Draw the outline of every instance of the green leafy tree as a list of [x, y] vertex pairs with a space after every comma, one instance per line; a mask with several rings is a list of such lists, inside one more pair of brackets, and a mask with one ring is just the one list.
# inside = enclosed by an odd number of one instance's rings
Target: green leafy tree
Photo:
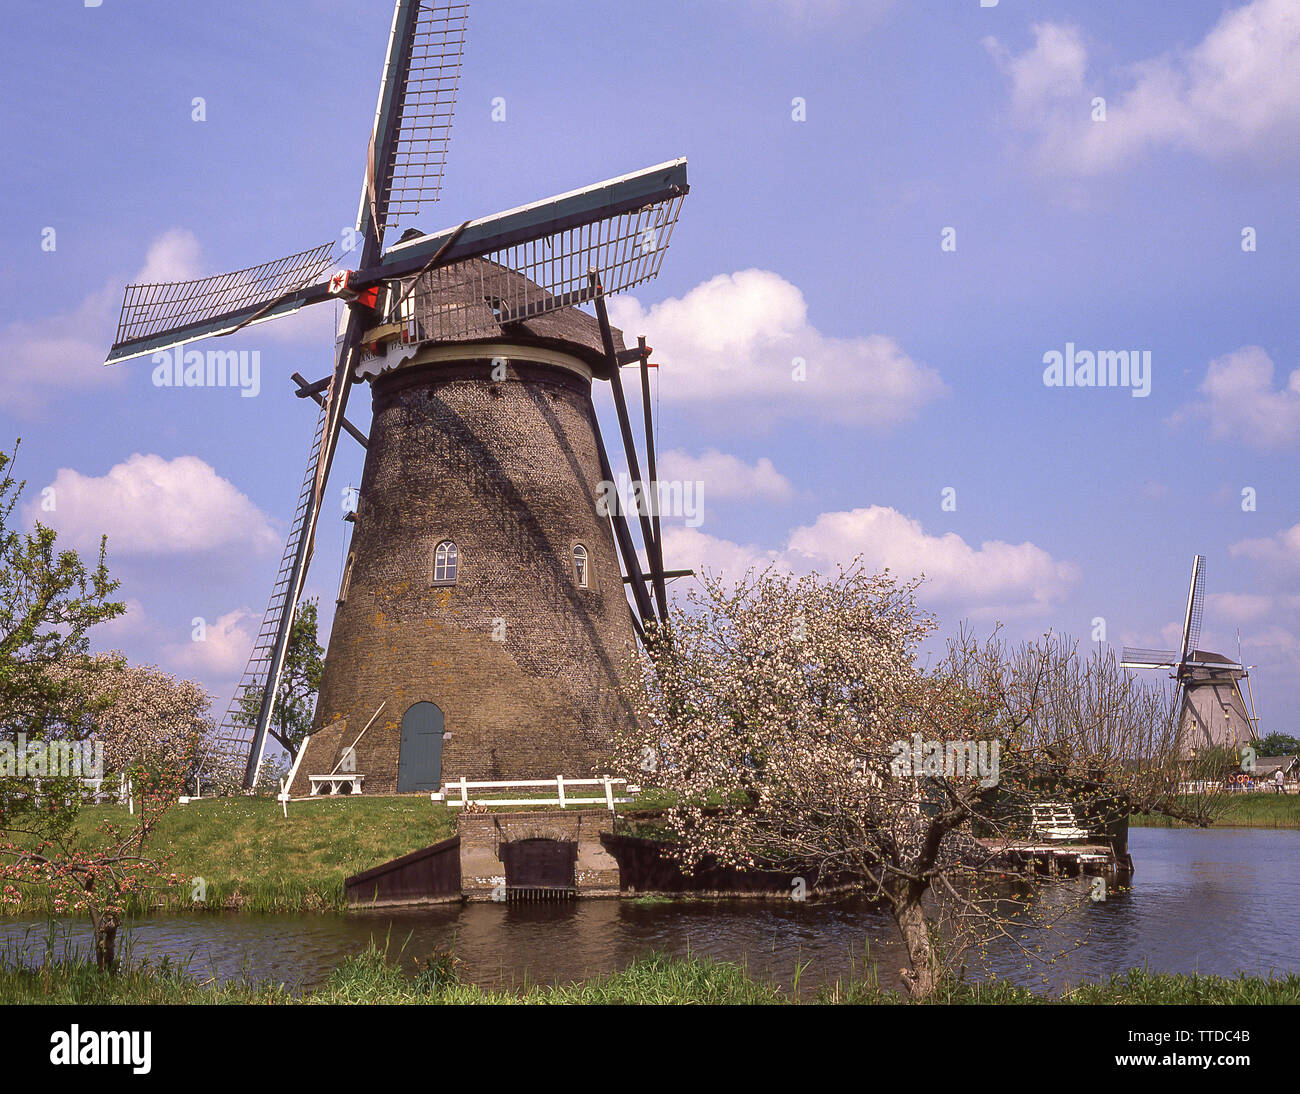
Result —
[[[322, 677], [324, 649], [318, 643], [318, 616], [316, 599], [301, 601], [296, 610], [287, 649], [285, 665], [277, 695], [274, 716], [267, 732], [286, 750], [292, 760], [296, 758], [303, 741], [310, 732], [316, 697]], [[250, 726], [256, 725], [262, 698], [262, 691], [246, 691], [241, 698], [241, 710], [236, 716], [240, 724]]]
[[[123, 614], [125, 605], [109, 599], [119, 584], [110, 579], [106, 563], [106, 536], [101, 542], [93, 569], [73, 550], [56, 550], [56, 532], [38, 522], [30, 532], [12, 528], [12, 519], [25, 485], [11, 475], [14, 456], [0, 451], [0, 739], [14, 747], [87, 738], [103, 702], [92, 685], [97, 674], [111, 670], [111, 662], [89, 657], [88, 629]], [[39, 803], [29, 780], [10, 772], [0, 775], [0, 831], [11, 831], [18, 825], [41, 837], [64, 831], [72, 824], [75, 808]], [[68, 789], [51, 782], [44, 784], [59, 802], [69, 800]]]
[[110, 598], [118, 587], [106, 568], [107, 537], [101, 538], [97, 560], [91, 568], [74, 550], [57, 550], [55, 531], [37, 522], [31, 532], [12, 528], [12, 519], [25, 485], [12, 477], [13, 456], [0, 451], [0, 742], [4, 747], [0, 762], [0, 904], [21, 906], [27, 892], [43, 892], [55, 913], [85, 913], [91, 919], [98, 967], [114, 968], [116, 934], [131, 895], [174, 881], [161, 862], [144, 855], [146, 837], [175, 798], [175, 780], [154, 772], [135, 787], [140, 810], [133, 826], [103, 824], [96, 833], [84, 833], [76, 824], [83, 796], [81, 771], [41, 769], [38, 777], [16, 762], [20, 750], [24, 757], [55, 754], [55, 746], [89, 738], [114, 698], [108, 679], [122, 668], [119, 658], [90, 656], [87, 630], [122, 614], [126, 606]]
[[1300, 754], [1300, 740], [1295, 737], [1278, 732], [1274, 732], [1259, 740], [1256, 745], [1256, 751], [1259, 755], [1268, 756], [1292, 756]]

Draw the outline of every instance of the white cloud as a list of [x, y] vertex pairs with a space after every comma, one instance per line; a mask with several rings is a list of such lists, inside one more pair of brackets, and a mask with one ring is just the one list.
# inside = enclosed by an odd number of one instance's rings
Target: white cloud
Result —
[[1300, 368], [1291, 371], [1285, 387], [1274, 388], [1274, 363], [1265, 350], [1258, 346], [1246, 346], [1210, 362], [1199, 390], [1204, 398], [1179, 410], [1171, 419], [1176, 424], [1188, 421], [1207, 421], [1212, 438], [1236, 440], [1255, 448], [1279, 448], [1300, 443]]
[[741, 576], [746, 569], [773, 564], [797, 573], [813, 570], [828, 574], [860, 557], [864, 566], [873, 571], [888, 568], [902, 580], [925, 574], [921, 600], [966, 612], [990, 613], [1005, 618], [1031, 615], [1064, 599], [1082, 576], [1076, 564], [1054, 560], [1048, 552], [1028, 541], [1016, 545], [993, 539], [974, 546], [955, 533], [928, 535], [919, 522], [885, 506], [872, 507], [821, 514], [812, 524], [793, 530], [780, 550], [774, 551], [734, 543], [690, 529], [665, 529], [665, 565], [707, 569], [728, 578]]
[[242, 672], [252, 647], [260, 619], [250, 609], [240, 608], [221, 616], [217, 620], [206, 623], [203, 630], [204, 639], [168, 644], [162, 652], [169, 667], [180, 674], [211, 678], [232, 677]]
[[171, 229], [154, 241], [147, 251], [144, 265], [136, 277], [132, 279], [132, 283], [157, 283], [190, 280], [205, 276], [200, 263], [201, 247], [193, 233], [184, 229]]
[[[122, 369], [102, 365], [114, 336], [123, 287], [115, 280], [84, 298], [72, 311], [43, 318], [10, 322], [0, 329], [0, 405], [27, 415], [64, 392], [78, 393], [122, 382]], [[144, 265], [131, 281], [142, 282], [186, 279], [196, 275], [198, 246], [193, 234], [176, 228], [160, 236], [148, 249]]]
[[1208, 615], [1221, 622], [1236, 624], [1257, 620], [1275, 610], [1276, 605], [1272, 596], [1254, 593], [1220, 593], [1206, 596]]
[[751, 466], [735, 456], [711, 448], [699, 456], [692, 456], [680, 449], [666, 450], [658, 459], [657, 470], [661, 481], [697, 481], [703, 483], [705, 499], [759, 498], [771, 501], [789, 501], [796, 493], [790, 482], [776, 470], [771, 460], [764, 456]]
[[[1010, 79], [1012, 118], [1031, 136], [1035, 161], [1048, 173], [1089, 176], [1121, 168], [1148, 151], [1162, 147], [1184, 149], [1215, 159], [1244, 154], [1261, 157], [1293, 154], [1300, 134], [1300, 7], [1292, 0], [1255, 0], [1225, 13], [1198, 45], [1136, 62], [1120, 82], [1089, 73], [1087, 50], [1079, 30], [1063, 24], [1037, 24], [1034, 45], [1017, 56], [992, 37], [984, 41]], [[1091, 101], [1095, 95], [1107, 99], [1106, 121], [1093, 121]]]
[[[103, 363], [114, 337], [125, 283], [115, 278], [67, 312], [33, 320], [13, 321], [0, 328], [0, 407], [29, 415], [59, 396], [120, 384], [130, 368], [148, 367], [147, 359], [105, 367]], [[191, 231], [174, 228], [159, 236], [148, 248], [143, 266], [129, 281], [133, 283], [165, 282], [194, 279], [213, 272], [202, 267], [200, 244]], [[251, 328], [253, 337], [277, 342], [332, 341], [334, 317], [329, 307], [315, 307]]]
[[264, 514], [240, 491], [205, 462], [190, 455], [167, 460], [158, 455], [137, 453], [99, 477], [85, 476], [72, 469], [60, 468], [52, 484], [54, 509], [47, 512], [35, 499], [26, 509], [26, 517], [51, 525], [82, 551], [95, 551], [101, 535], [108, 534], [111, 552], [122, 555], [155, 555], [209, 551], [234, 546], [255, 554], [274, 549], [281, 541]]
[[1270, 565], [1283, 567], [1300, 566], [1300, 523], [1269, 537], [1244, 539], [1229, 546], [1229, 554], [1235, 557], [1247, 557]]
[[[695, 287], [682, 298], [671, 298], [646, 309], [635, 298], [615, 297], [610, 300], [611, 321], [631, 337], [646, 332], [661, 372], [660, 398], [692, 405], [704, 414], [721, 404], [742, 408], [759, 419], [800, 416], [874, 426], [889, 426], [912, 418], [921, 407], [947, 391], [937, 372], [912, 360], [893, 339], [880, 335], [844, 339], [825, 335], [808, 323], [806, 299], [798, 288], [770, 271], [751, 269], [718, 276]], [[794, 379], [801, 360], [807, 379]], [[738, 426], [748, 423], [744, 417], [727, 415]]]

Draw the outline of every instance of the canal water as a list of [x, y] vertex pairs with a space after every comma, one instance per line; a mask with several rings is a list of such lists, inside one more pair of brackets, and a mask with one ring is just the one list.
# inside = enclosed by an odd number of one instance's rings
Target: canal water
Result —
[[[905, 960], [888, 916], [854, 901], [818, 904], [789, 901], [701, 901], [658, 903], [623, 900], [591, 900], [557, 904], [477, 904], [348, 916], [257, 916], [237, 914], [153, 917], [135, 922], [130, 933], [133, 957], [180, 960], [195, 976], [281, 982], [296, 990], [310, 989], [347, 955], [364, 950], [372, 940], [406, 963], [437, 948], [453, 947], [469, 978], [487, 988], [570, 981], [616, 970], [648, 951], [710, 956], [743, 963], [756, 977], [808, 989], [878, 967], [881, 983], [892, 987]], [[1074, 901], [1049, 933], [1025, 923], [1015, 929], [1023, 948], [1054, 953], [1067, 943], [1084, 943], [1049, 964], [1027, 963], [1020, 947], [1004, 941], [992, 946], [988, 965], [998, 976], [1033, 987], [1060, 988], [1138, 965], [1160, 972], [1231, 974], [1300, 971], [1300, 831], [1249, 829], [1184, 830], [1133, 828], [1129, 843], [1137, 869], [1131, 891], [1111, 894], [1105, 902]], [[49, 945], [47, 922], [0, 919], [0, 951], [39, 961]], [[62, 924], [54, 952], [87, 947], [88, 931], [83, 924]]]

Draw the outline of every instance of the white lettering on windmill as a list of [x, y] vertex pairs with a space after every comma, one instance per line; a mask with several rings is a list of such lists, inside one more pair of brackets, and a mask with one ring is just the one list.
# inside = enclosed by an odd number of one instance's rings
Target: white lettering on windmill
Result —
[[261, 391], [261, 372], [260, 351], [256, 350], [200, 350], [178, 347], [153, 354], [151, 360], [155, 367], [152, 376], [155, 387], [229, 388], [238, 388], [242, 397], [256, 397]]
[[1151, 389], [1151, 350], [1076, 350], [1075, 343], [1067, 341], [1065, 351], [1051, 350], [1043, 354], [1043, 384], [1048, 387], [1129, 387], [1133, 397], [1147, 397]]

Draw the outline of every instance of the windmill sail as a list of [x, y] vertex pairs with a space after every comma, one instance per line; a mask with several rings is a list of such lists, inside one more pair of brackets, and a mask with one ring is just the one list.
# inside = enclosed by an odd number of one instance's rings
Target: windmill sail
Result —
[[114, 343], [105, 364], [164, 350], [196, 339], [229, 332], [249, 323], [262, 321], [297, 311], [307, 300], [299, 295], [302, 290], [318, 281], [333, 262], [334, 244], [330, 242], [259, 265], [200, 279], [174, 282], [133, 284], [126, 287]]
[[[446, 162], [455, 99], [461, 70], [468, 13], [466, 2], [432, 3], [427, 0], [412, 0], [397, 5], [385, 74], [381, 87], [371, 159], [368, 194], [380, 239], [386, 229], [416, 216], [422, 209], [438, 199]], [[380, 163], [373, 158], [380, 141], [386, 103], [394, 106], [389, 154]]]
[[[407, 342], [439, 341], [491, 336], [501, 324], [516, 322], [595, 299], [588, 275], [593, 268], [606, 295], [632, 288], [657, 276], [670, 242], [688, 186], [685, 159], [679, 159], [427, 236], [419, 237], [389, 249], [382, 264], [395, 276], [414, 273], [414, 281], [397, 298], [389, 321], [408, 323]], [[428, 262], [436, 255], [439, 265], [429, 268]], [[474, 308], [461, 306], [468, 299], [476, 302]]]
[[[270, 677], [280, 673], [275, 667], [277, 638], [282, 630], [281, 621], [296, 608], [295, 577], [299, 558], [310, 551], [310, 544], [303, 545], [310, 514], [316, 501], [322, 449], [326, 434], [329, 400], [322, 403], [298, 502], [280, 564], [259, 631], [242, 676], [210, 748], [203, 770], [212, 772], [220, 761], [247, 767], [257, 734], [256, 728]], [[258, 746], [254, 772], [260, 764], [264, 739]]]
[[1195, 660], [1197, 647], [1199, 641], [1204, 607], [1205, 583], [1205, 558], [1197, 554], [1194, 559], [1192, 574], [1189, 589], [1188, 605], [1184, 631], [1183, 646], [1179, 664], [1186, 664], [1189, 659]]
[[1178, 663], [1177, 655], [1174, 651], [1149, 649], [1125, 646], [1122, 651], [1121, 660], [1121, 667], [1140, 668], [1160, 668], [1173, 669]]

